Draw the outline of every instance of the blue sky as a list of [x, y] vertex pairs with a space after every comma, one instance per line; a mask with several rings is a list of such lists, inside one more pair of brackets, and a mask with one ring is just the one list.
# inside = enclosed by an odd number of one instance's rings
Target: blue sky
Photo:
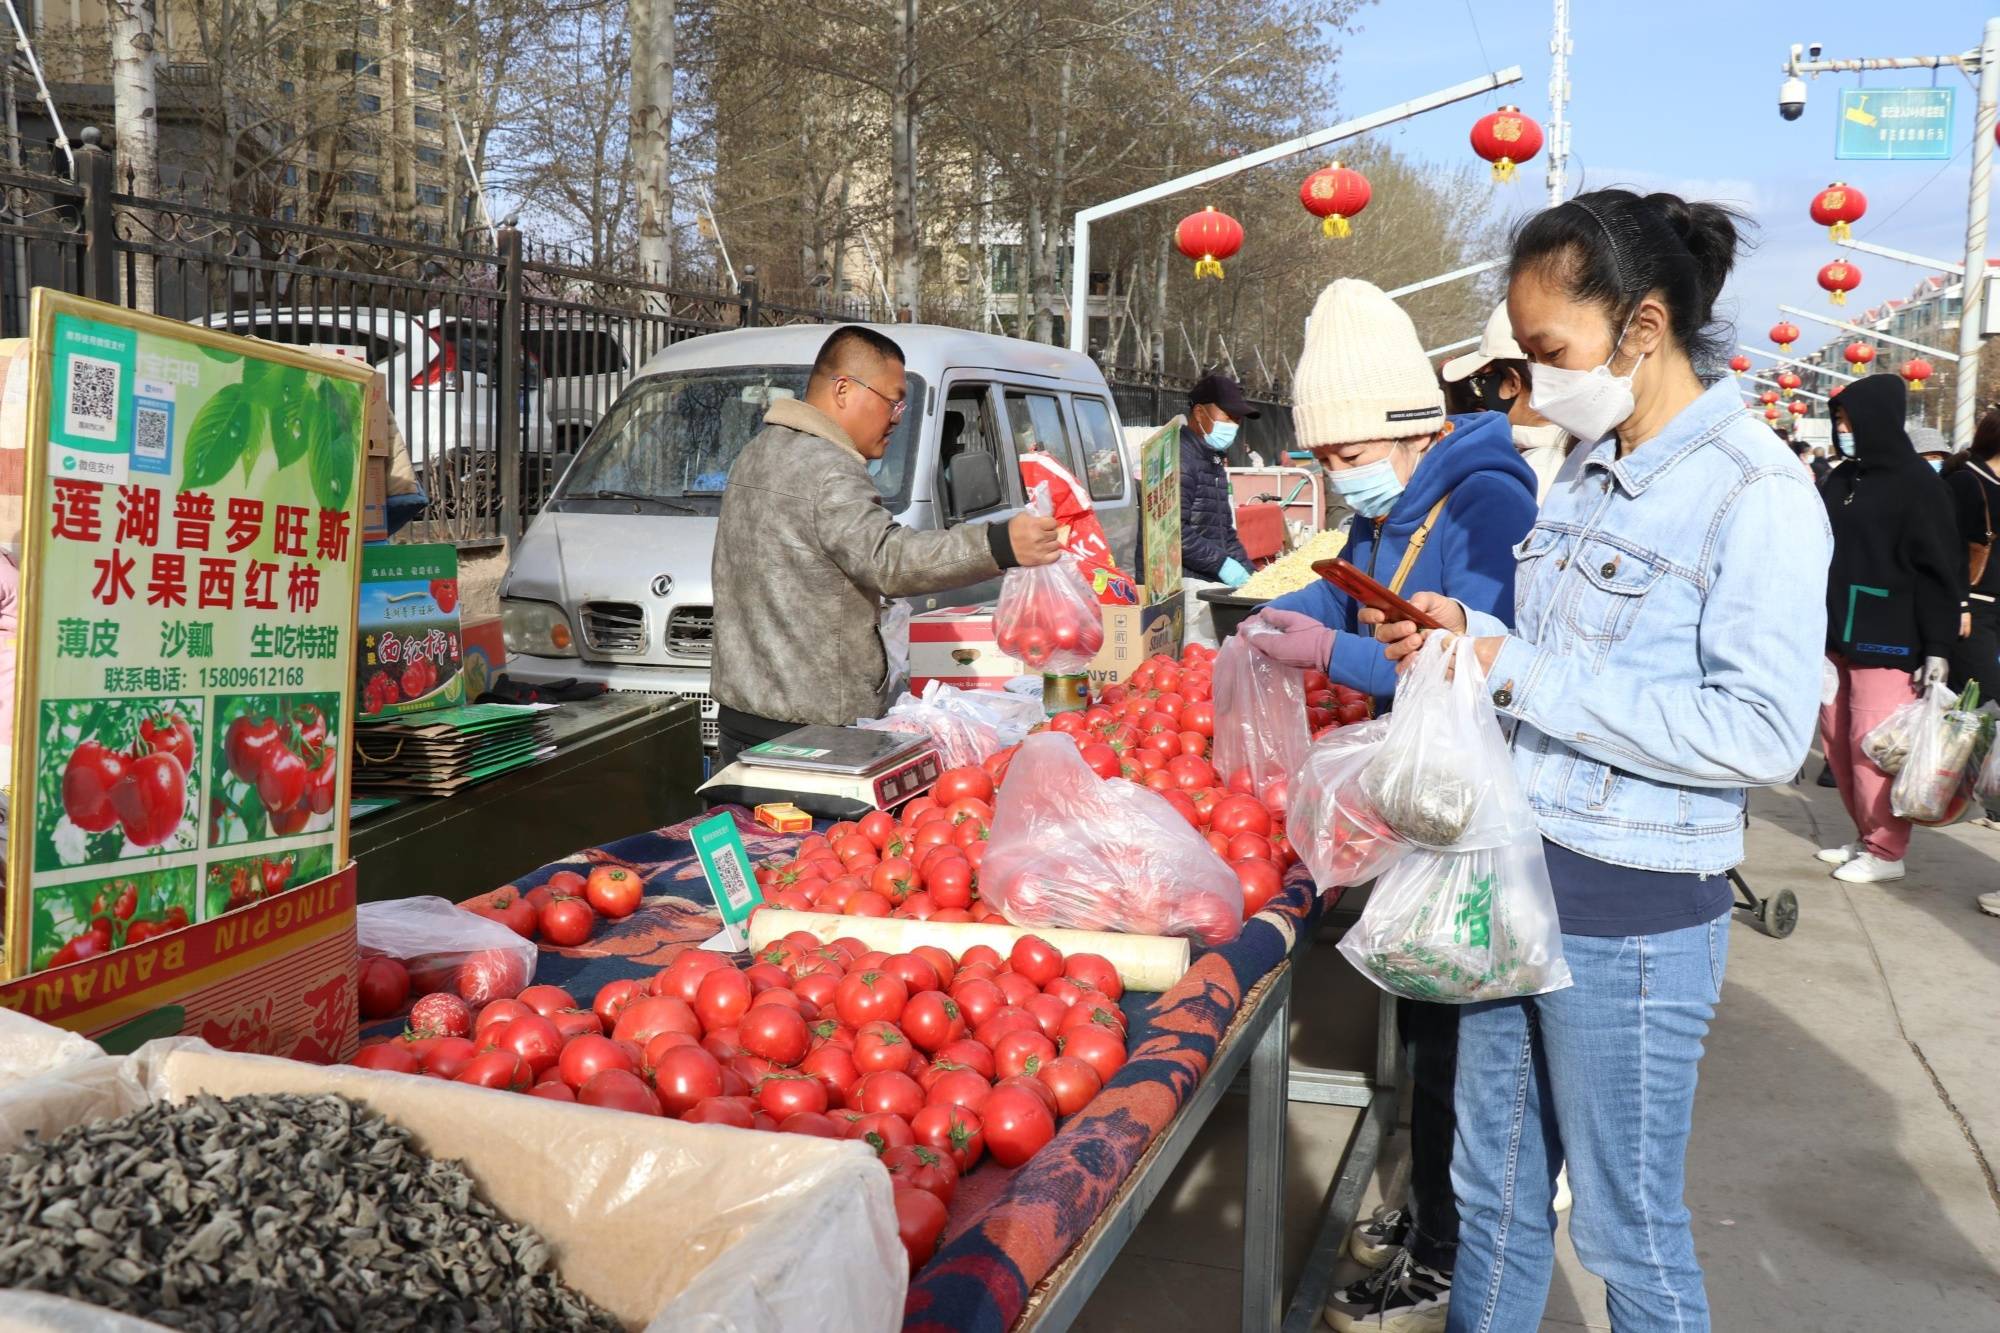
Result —
[[[1740, 264], [1724, 299], [1753, 345], [1763, 347], [1779, 301], [1837, 316], [1814, 279], [1820, 266], [1842, 253], [1806, 213], [1813, 194], [1836, 178], [1861, 187], [1870, 203], [1855, 237], [1919, 254], [1962, 260], [1975, 89], [1956, 69], [1937, 74], [1958, 88], [1950, 164], [1837, 162], [1832, 155], [1839, 88], [1860, 86], [1855, 75], [1826, 75], [1810, 82], [1806, 113], [1797, 122], [1783, 122], [1775, 109], [1783, 65], [1792, 42], [1823, 41], [1827, 58], [1932, 55], [1975, 48], [1989, 8], [1965, 0], [1772, 6], [1699, 0], [1659, 6], [1627, 0], [1572, 0], [1570, 192], [1616, 184], [1728, 201], [1748, 211], [1760, 224], [1759, 249]], [[1398, 149], [1429, 161], [1475, 161], [1466, 138], [1472, 121], [1507, 101], [1547, 121], [1551, 5], [1544, 0], [1381, 0], [1361, 12], [1339, 63], [1341, 116], [1364, 114], [1511, 64], [1522, 65], [1525, 78], [1502, 93], [1428, 114], [1384, 134]], [[1858, 311], [1889, 296], [1906, 296], [1926, 271], [1862, 254], [1863, 286], [1849, 297]], [[1512, 187], [1496, 187], [1496, 201], [1508, 212], [1542, 206], [1547, 186], [1539, 157]], [[1868, 87], [1929, 84], [1928, 70], [1866, 75]], [[1836, 331], [1803, 323], [1809, 348]], [[2000, 253], [2000, 216], [1996, 216], [1988, 253]]]

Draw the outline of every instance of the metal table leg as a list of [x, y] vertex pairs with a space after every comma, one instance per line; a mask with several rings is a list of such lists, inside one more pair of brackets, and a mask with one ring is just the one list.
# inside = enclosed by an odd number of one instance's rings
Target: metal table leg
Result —
[[1250, 1057], [1249, 1125], [1245, 1170], [1244, 1248], [1241, 1327], [1247, 1333], [1277, 1333], [1284, 1310], [1283, 1272], [1284, 1206], [1286, 1167], [1287, 1080], [1290, 1054], [1289, 1029], [1291, 994], [1288, 984], [1280, 1006], [1259, 1039]]

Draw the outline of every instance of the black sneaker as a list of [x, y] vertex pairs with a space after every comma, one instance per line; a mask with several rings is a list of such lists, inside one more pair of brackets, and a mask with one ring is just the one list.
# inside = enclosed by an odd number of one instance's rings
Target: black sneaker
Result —
[[1410, 1224], [1409, 1214], [1404, 1209], [1378, 1209], [1374, 1215], [1356, 1225], [1350, 1233], [1348, 1250], [1354, 1260], [1371, 1268], [1379, 1268], [1388, 1263], [1406, 1245]]
[[1324, 1321], [1338, 1333], [1443, 1333], [1449, 1313], [1450, 1277], [1415, 1262], [1404, 1248], [1385, 1267], [1335, 1294], [1323, 1310]]

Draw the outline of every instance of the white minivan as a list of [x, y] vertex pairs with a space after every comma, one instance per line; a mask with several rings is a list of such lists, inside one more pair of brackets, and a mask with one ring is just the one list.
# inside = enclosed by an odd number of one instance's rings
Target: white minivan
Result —
[[[717, 733], [709, 676], [714, 611], [710, 575], [713, 538], [728, 471], [775, 398], [804, 395], [809, 369], [830, 327], [811, 325], [717, 333], [675, 343], [650, 359], [604, 415], [516, 546], [500, 591], [510, 676], [527, 683], [601, 682], [613, 689], [681, 694], [701, 701], [705, 743], [713, 747]], [[911, 406], [873, 471], [885, 505], [907, 526], [925, 528], [1008, 518], [1025, 503], [1017, 458], [1035, 447], [1049, 451], [1089, 488], [1120, 566], [1139, 569], [1137, 486], [1123, 457], [1116, 406], [1099, 368], [1084, 355], [1035, 343], [932, 325], [872, 325], [904, 348]], [[998, 581], [919, 599], [917, 611], [991, 599]]]

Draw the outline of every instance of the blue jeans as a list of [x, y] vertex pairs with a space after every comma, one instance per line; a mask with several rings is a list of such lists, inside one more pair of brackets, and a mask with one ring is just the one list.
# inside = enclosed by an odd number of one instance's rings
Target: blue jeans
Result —
[[1583, 1265], [1607, 1284], [1612, 1327], [1619, 1333], [1708, 1333], [1709, 1309], [1684, 1202], [1684, 1164], [1700, 1056], [1724, 974], [1730, 923], [1727, 913], [1706, 924], [1643, 937], [1562, 936], [1574, 985], [1540, 997], [1466, 1005], [1460, 1017], [1453, 1180], [1460, 1214], [1460, 1238], [1447, 1333], [1533, 1333], [1541, 1321], [1553, 1270], [1554, 1177], [1566, 1159], [1574, 1201], [1570, 1235]]

